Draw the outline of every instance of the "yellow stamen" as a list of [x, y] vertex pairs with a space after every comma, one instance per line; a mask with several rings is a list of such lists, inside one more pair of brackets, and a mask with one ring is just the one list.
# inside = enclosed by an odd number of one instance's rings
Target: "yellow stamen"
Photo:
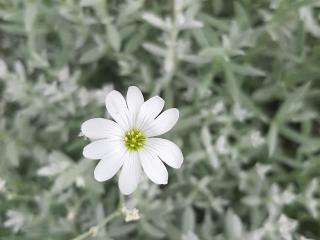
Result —
[[128, 131], [124, 134], [123, 140], [126, 147], [129, 151], [136, 151], [145, 145], [145, 137], [141, 130], [135, 128]]

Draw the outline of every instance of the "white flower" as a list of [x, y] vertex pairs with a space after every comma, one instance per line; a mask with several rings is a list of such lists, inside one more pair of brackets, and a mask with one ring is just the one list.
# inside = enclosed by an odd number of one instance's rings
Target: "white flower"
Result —
[[174, 168], [180, 168], [183, 161], [183, 156], [181, 151], [177, 145], [172, 142], [165, 139], [154, 137], [168, 132], [176, 123], [179, 117], [179, 111], [175, 108], [169, 109], [160, 114], [164, 106], [164, 100], [158, 96], [153, 97], [144, 102], [143, 96], [140, 90], [133, 86], [128, 89], [126, 99], [117, 91], [111, 91], [107, 96], [105, 101], [107, 109], [114, 121], [101, 118], [96, 118], [88, 120], [81, 125], [81, 132], [93, 142], [84, 147], [83, 154], [87, 159], [101, 159], [96, 167], [94, 171], [94, 176], [97, 181], [105, 181], [111, 179], [122, 167], [118, 182], [121, 193], [128, 195], [135, 191], [142, 173], [142, 169], [150, 180], [157, 184], [167, 184], [168, 180], [168, 173], [164, 163]]

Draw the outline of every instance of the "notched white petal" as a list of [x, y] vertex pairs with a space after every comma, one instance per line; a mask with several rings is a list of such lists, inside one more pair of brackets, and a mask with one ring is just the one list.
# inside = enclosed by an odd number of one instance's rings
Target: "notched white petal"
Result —
[[129, 112], [130, 127], [135, 127], [136, 125], [136, 121], [138, 113], [141, 107], [144, 102], [144, 98], [139, 88], [135, 87], [136, 86], [132, 86], [128, 88], [126, 99]]
[[177, 108], [172, 108], [167, 110], [162, 113], [153, 121], [147, 126], [146, 126], [144, 130], [147, 137], [151, 137], [160, 135], [165, 133], [172, 129], [178, 120], [179, 116], [179, 112]]
[[171, 167], [176, 169], [180, 168], [183, 162], [183, 155], [179, 147], [174, 143], [168, 140], [160, 138], [148, 138], [147, 141], [146, 145], [150, 151], [152, 151], [164, 162]]
[[126, 98], [127, 102], [128, 109], [131, 111], [138, 111], [143, 103], [144, 103], [144, 98], [139, 88], [135, 86], [130, 86], [128, 89]]
[[141, 168], [140, 161], [139, 161], [137, 153], [132, 152], [128, 152], [127, 156], [124, 160], [123, 166], [119, 177], [119, 182], [118, 182], [121, 193], [125, 195], [129, 195], [135, 191], [138, 185], [140, 179], [141, 173]]
[[167, 184], [168, 182], [168, 174], [167, 170], [165, 166], [159, 158], [153, 152], [145, 150], [146, 149], [142, 149], [138, 152], [139, 156], [139, 159], [141, 163], [143, 169], [148, 178], [152, 181], [157, 184]]
[[158, 96], [156, 96], [149, 99], [145, 102], [142, 105], [139, 112], [138, 119], [138, 123], [137, 123], [139, 128], [142, 128], [156, 118], [162, 110], [164, 106], [165, 101], [160, 97]]
[[128, 110], [126, 102], [123, 96], [118, 91], [112, 90], [107, 96], [105, 101], [106, 107], [109, 113], [114, 120], [120, 125], [122, 129], [126, 129], [129, 125]]
[[124, 151], [124, 147], [121, 141], [102, 139], [103, 140], [98, 140], [91, 143], [84, 147], [83, 152], [83, 156], [89, 159], [101, 159], [109, 154], [116, 152], [116, 153], [120, 153]]
[[87, 137], [92, 140], [102, 139], [104, 138], [119, 139], [121, 136], [123, 132], [118, 124], [113, 121], [107, 119], [101, 118], [95, 118], [85, 121], [81, 126], [81, 132]]
[[124, 159], [119, 154], [115, 154], [111, 156], [110, 156], [99, 161], [94, 171], [94, 177], [97, 181], [101, 182], [106, 181], [112, 178], [119, 170], [123, 164]]

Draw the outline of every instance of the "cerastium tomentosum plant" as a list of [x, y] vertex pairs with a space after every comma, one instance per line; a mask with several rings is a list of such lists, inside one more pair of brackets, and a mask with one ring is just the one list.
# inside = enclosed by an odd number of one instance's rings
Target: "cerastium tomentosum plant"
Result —
[[126, 99], [118, 92], [114, 90], [107, 95], [105, 103], [108, 111], [114, 121], [102, 118], [95, 118], [88, 120], [82, 124], [81, 129], [83, 135], [93, 141], [83, 149], [83, 155], [89, 159], [98, 159], [100, 160], [94, 171], [94, 176], [97, 181], [105, 181], [111, 179], [122, 167], [119, 177], [119, 188], [122, 194], [128, 195], [134, 192], [138, 185], [142, 173], [142, 169], [149, 179], [157, 184], [167, 184], [168, 180], [168, 173], [164, 163], [174, 168], [180, 168], [183, 161], [183, 156], [181, 151], [177, 145], [170, 141], [165, 139], [155, 137], [163, 134], [169, 131], [176, 123], [179, 117], [179, 111], [175, 108], [169, 109], [160, 114], [164, 106], [164, 100], [158, 96], [153, 97], [144, 102], [144, 98], [139, 88], [132, 86], [128, 88]]
[[153, 26], [163, 31], [161, 42], [164, 42], [165, 46], [150, 42], [144, 42], [143, 45], [144, 49], [157, 57], [163, 58], [163, 66], [164, 74], [162, 77], [162, 82], [169, 82], [172, 78], [176, 70], [177, 65], [179, 61], [187, 62], [193, 64], [202, 64], [203, 60], [196, 55], [190, 53], [190, 42], [185, 39], [179, 38], [180, 31], [189, 30], [203, 27], [203, 23], [194, 19], [194, 11], [188, 11], [191, 9], [196, 10], [193, 6], [198, 4], [181, 0], [174, 0], [172, 3], [172, 12], [171, 16], [164, 19], [150, 12], [145, 12], [142, 17], [146, 21]]

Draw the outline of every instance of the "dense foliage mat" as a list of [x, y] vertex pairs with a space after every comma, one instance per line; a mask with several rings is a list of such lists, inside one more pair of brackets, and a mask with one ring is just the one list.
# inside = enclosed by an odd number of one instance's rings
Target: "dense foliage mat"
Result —
[[[90, 239], [158, 239], [208, 240], [239, 239], [253, 240], [266, 239], [320, 239], [320, 218], [319, 214], [320, 124], [320, 6], [319, 1], [305, 0], [199, 0], [154, 1], [136, 0], [119, 1], [115, 0], [56, 0], [52, 1], [0, 0], [0, 228], [0, 238], [8, 240], [72, 239], [78, 236]], [[177, 143], [182, 149], [185, 159], [183, 166], [179, 171], [170, 171], [169, 184], [159, 187], [145, 180], [134, 194], [125, 198], [119, 195], [116, 179], [103, 183], [96, 182], [93, 177], [94, 162], [83, 158], [82, 149], [89, 141], [78, 136], [81, 123], [86, 119], [105, 116], [104, 97], [113, 88], [123, 93], [132, 85], [140, 86], [146, 98], [160, 94], [166, 101], [165, 108], [176, 107], [180, 109], [180, 119], [176, 127], [165, 137]], [[117, 209], [121, 201], [140, 210], [141, 219], [126, 223], [122, 216], [115, 217], [106, 224], [95, 228]]]

